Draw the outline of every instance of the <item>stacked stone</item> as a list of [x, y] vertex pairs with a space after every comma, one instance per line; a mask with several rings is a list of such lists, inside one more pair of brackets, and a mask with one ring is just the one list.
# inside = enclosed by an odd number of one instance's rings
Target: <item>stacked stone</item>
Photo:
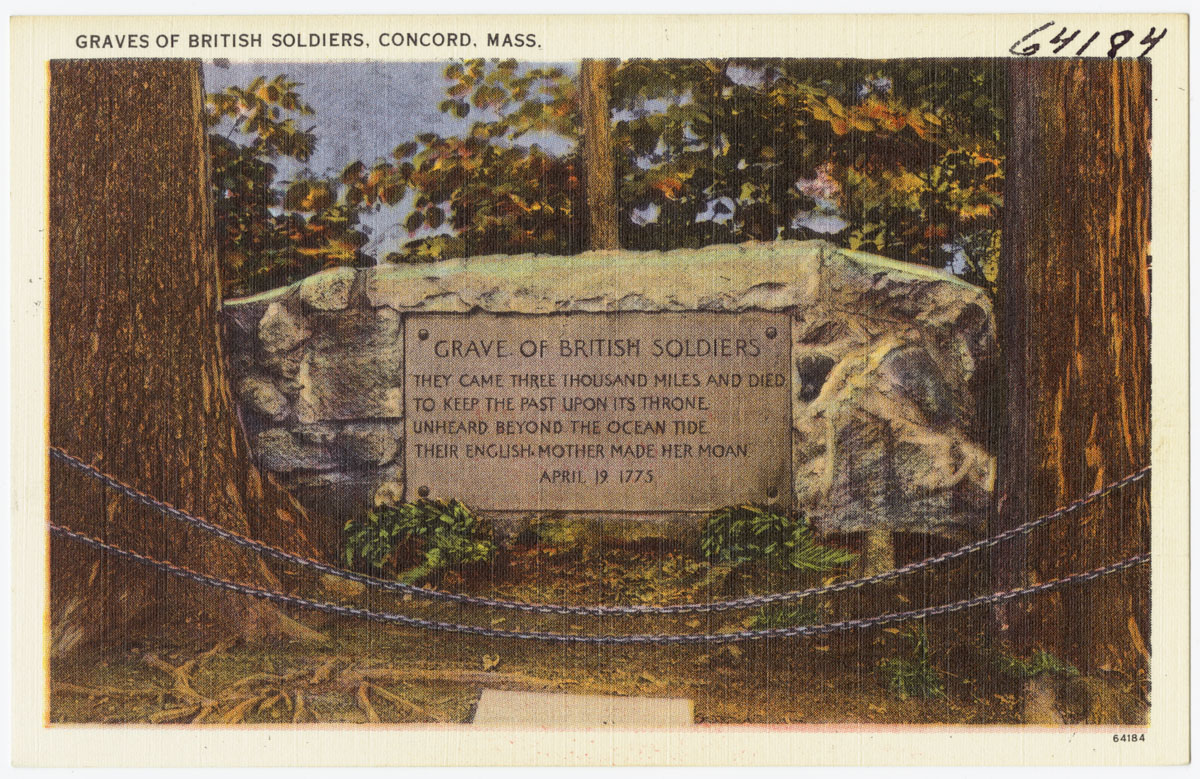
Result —
[[315, 275], [263, 298], [225, 306], [227, 344], [232, 381], [245, 430], [260, 465], [305, 497], [328, 491], [326, 497], [356, 512], [368, 504], [383, 484], [403, 484], [403, 341], [399, 313], [392, 309], [350, 304], [359, 277], [355, 269], [340, 268]]

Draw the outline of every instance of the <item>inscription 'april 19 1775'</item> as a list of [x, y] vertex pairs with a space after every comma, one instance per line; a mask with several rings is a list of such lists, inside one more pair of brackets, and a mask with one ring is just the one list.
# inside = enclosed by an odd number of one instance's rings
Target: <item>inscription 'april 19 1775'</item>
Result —
[[481, 510], [516, 511], [538, 510], [654, 512], [704, 511], [737, 502], [764, 501], [783, 507], [790, 503], [790, 333], [787, 315], [768, 313], [721, 314], [715, 313], [658, 314], [653, 313], [537, 315], [412, 315], [405, 323], [406, 480], [410, 498], [427, 495], [458, 498]]

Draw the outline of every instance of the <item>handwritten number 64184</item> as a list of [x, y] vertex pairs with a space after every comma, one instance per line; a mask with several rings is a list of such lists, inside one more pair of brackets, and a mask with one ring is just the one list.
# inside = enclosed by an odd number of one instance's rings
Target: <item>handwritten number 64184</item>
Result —
[[[1044, 46], [1054, 47], [1045, 53], [1060, 54], [1080, 38], [1082, 30], [1063, 27], [1044, 44], [1037, 39], [1044, 37], [1056, 24], [1053, 20], [1032, 30], [1009, 47], [1009, 52], [1014, 55], [1029, 57], [1039, 53]], [[1106, 57], [1113, 58], [1120, 56], [1131, 56], [1132, 51], [1121, 55], [1122, 48], [1131, 42], [1136, 36], [1134, 31], [1126, 29], [1113, 32], [1108, 36]], [[1148, 32], [1137, 44], [1146, 47], [1136, 56], [1140, 58], [1145, 57], [1163, 38], [1167, 33], [1167, 27], [1158, 32], [1155, 27], [1150, 27]], [[1083, 56], [1102, 34], [1101, 30], [1095, 30], [1072, 51], [1068, 51], [1067, 56]], [[1097, 55], [1102, 52], [1102, 44], [1092, 51]]]

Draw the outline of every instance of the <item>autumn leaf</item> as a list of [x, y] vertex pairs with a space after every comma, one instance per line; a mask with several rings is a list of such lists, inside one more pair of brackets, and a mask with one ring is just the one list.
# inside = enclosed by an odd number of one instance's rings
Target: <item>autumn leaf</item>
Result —
[[672, 200], [676, 199], [683, 187], [683, 182], [675, 178], [665, 178], [654, 182], [651, 187], [662, 193], [667, 199]]

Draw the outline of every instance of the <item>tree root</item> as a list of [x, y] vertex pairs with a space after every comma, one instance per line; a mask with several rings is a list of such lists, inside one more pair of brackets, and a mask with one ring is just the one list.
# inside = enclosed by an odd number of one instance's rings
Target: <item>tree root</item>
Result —
[[370, 690], [396, 705], [406, 708], [424, 719], [439, 722], [446, 722], [447, 720], [439, 714], [430, 711], [414, 703], [410, 700], [394, 693], [378, 685], [374, 684], [365, 683], [365, 686]]
[[365, 713], [369, 722], [376, 723], [381, 721], [379, 716], [373, 705], [371, 704], [368, 691], [370, 686], [364, 682], [359, 684], [356, 694], [356, 698], [359, 706]]
[[149, 716], [148, 721], [153, 724], [160, 724], [181, 721], [183, 718], [191, 716], [202, 710], [203, 706], [194, 704], [162, 710], [154, 713]]
[[143, 657], [147, 664], [171, 676], [174, 681], [172, 692], [178, 697], [190, 702], [197, 708], [209, 706], [215, 707], [217, 702], [202, 695], [193, 688], [191, 682], [191, 673], [198, 668], [199, 657], [188, 661], [179, 666], [172, 666], [153, 655], [147, 655]]
[[221, 722], [225, 724], [235, 724], [243, 722], [245, 715], [255, 704], [259, 703], [263, 700], [263, 696], [259, 695], [251, 695], [245, 697], [236, 705], [221, 717]]
[[206, 706], [201, 706], [200, 710], [191, 721], [191, 724], [198, 724], [203, 722], [205, 718], [215, 710], [215, 706]]
[[243, 637], [254, 644], [270, 637], [276, 637], [288, 640], [324, 645], [332, 645], [332, 639], [323, 633], [307, 626], [288, 615], [276, 606], [263, 603], [256, 603], [251, 606], [246, 623], [243, 629]]
[[536, 690], [559, 689], [573, 680], [548, 680], [517, 673], [497, 673], [470, 669], [432, 668], [359, 667], [343, 656], [321, 657], [309, 665], [277, 673], [263, 671], [247, 674], [213, 692], [205, 685], [196, 682], [207, 661], [229, 648], [230, 643], [221, 643], [177, 666], [149, 653], [142, 658], [147, 665], [163, 673], [170, 682], [162, 687], [125, 690], [57, 683], [55, 687], [69, 693], [92, 696], [158, 697], [164, 708], [147, 716], [150, 723], [237, 724], [246, 722], [317, 723], [324, 721], [312, 705], [314, 697], [348, 696], [369, 723], [404, 721], [425, 722], [448, 722], [448, 717], [411, 699], [403, 688], [409, 683], [499, 687]]
[[329, 659], [313, 672], [312, 681], [313, 684], [319, 684], [329, 681], [333, 676], [338, 664], [346, 660], [338, 655]]

